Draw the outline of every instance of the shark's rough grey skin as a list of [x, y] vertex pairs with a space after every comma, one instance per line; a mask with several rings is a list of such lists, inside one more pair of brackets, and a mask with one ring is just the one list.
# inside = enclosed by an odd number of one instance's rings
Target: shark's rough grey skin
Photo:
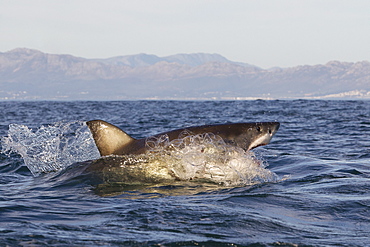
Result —
[[[267, 145], [279, 128], [280, 124], [277, 122], [258, 122], [256, 123], [238, 123], [196, 126], [184, 128], [158, 134], [153, 136], [158, 138], [163, 135], [167, 135], [170, 141], [177, 139], [185, 130], [193, 135], [208, 133], [212, 133], [219, 136], [227, 143], [242, 148], [247, 151], [262, 145]], [[119, 128], [111, 124], [101, 120], [94, 120], [86, 122], [92, 134], [101, 156], [114, 155], [139, 154], [145, 153], [148, 149], [146, 145], [147, 138], [139, 139], [135, 139], [130, 136]]]

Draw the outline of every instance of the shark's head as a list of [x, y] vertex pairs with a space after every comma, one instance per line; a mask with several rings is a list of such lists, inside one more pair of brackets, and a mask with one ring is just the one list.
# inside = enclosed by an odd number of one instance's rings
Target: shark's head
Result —
[[277, 122], [262, 122], [258, 123], [252, 123], [236, 124], [236, 128], [235, 131], [230, 130], [230, 136], [225, 138], [229, 141], [235, 145], [242, 148], [247, 151], [257, 147], [269, 144], [272, 138], [279, 128], [280, 124]]
[[210, 125], [202, 126], [187, 128], [191, 132], [196, 134], [207, 133], [213, 133], [219, 136], [227, 143], [241, 148], [248, 151], [259, 146], [267, 145], [270, 141], [279, 128], [280, 124], [277, 122], [258, 122], [254, 123], [234, 123], [228, 124]]

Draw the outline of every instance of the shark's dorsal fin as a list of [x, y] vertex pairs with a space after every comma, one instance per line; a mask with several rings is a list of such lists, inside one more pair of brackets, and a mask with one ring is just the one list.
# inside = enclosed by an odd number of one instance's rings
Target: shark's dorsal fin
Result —
[[111, 124], [101, 120], [93, 120], [86, 123], [88, 126], [92, 134], [95, 141], [97, 147], [101, 155], [104, 156], [114, 154], [120, 154], [124, 148], [136, 140], [119, 128]]

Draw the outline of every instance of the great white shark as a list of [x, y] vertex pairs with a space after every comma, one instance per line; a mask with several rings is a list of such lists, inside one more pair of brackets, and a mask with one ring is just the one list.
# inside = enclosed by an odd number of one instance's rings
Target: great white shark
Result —
[[[219, 136], [223, 139], [225, 143], [239, 147], [247, 151], [262, 145], [267, 145], [278, 130], [280, 125], [279, 122], [256, 122], [254, 123], [235, 123], [225, 124], [207, 125], [188, 127], [154, 135], [153, 137], [158, 138], [163, 135], [167, 135], [170, 141], [177, 139], [185, 131], [193, 135], [209, 133]], [[147, 152], [149, 148], [146, 144], [148, 138], [136, 139], [131, 136], [116, 126], [102, 120], [94, 120], [86, 122], [93, 136], [96, 145], [99, 151], [101, 156], [114, 155], [142, 154]]]

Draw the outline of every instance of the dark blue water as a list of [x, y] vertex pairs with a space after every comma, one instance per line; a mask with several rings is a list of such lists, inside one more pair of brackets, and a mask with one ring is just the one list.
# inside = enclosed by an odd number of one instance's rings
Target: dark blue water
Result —
[[[4, 153], [0, 154], [0, 246], [332, 246], [370, 246], [370, 101], [269, 101], [191, 102], [169, 101], [97, 102], [0, 102], [0, 134], [4, 144], [23, 153], [24, 157], [3, 148]], [[127, 185], [119, 184], [107, 185], [80, 170], [90, 163], [77, 163], [87, 158], [96, 159], [94, 151], [90, 146], [80, 147], [87, 139], [79, 121], [102, 119], [118, 126], [135, 137], [143, 137], [177, 128], [193, 125], [234, 122], [279, 121], [282, 125], [269, 145], [255, 149], [256, 157], [266, 165], [266, 171], [276, 174], [276, 178], [237, 186], [225, 186], [212, 183], [190, 182], [175, 182], [171, 184]], [[54, 171], [33, 175], [24, 162], [39, 161], [29, 167], [54, 165], [46, 168]], [[21, 142], [4, 143], [11, 133], [25, 142], [17, 146]], [[44, 144], [52, 140], [58, 141], [57, 149]]]

